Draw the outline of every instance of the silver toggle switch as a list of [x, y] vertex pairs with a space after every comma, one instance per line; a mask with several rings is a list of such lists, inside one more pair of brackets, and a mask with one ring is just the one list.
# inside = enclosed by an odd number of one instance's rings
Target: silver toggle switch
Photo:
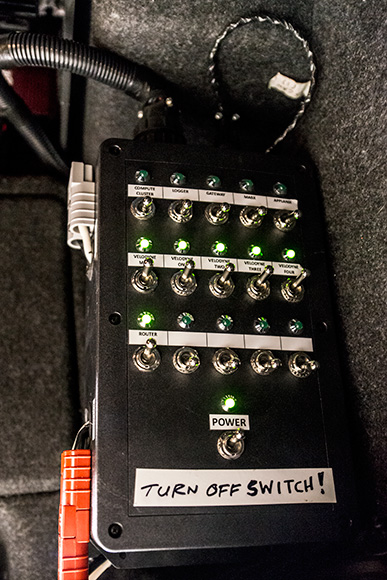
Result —
[[281, 366], [281, 360], [275, 357], [271, 351], [267, 350], [256, 350], [252, 355], [250, 360], [252, 368], [257, 374], [262, 375], [268, 375], [270, 374]]
[[234, 291], [235, 285], [231, 277], [231, 273], [234, 272], [235, 268], [234, 264], [228, 263], [225, 267], [223, 273], [219, 272], [214, 275], [210, 278], [209, 284], [209, 288], [211, 292], [215, 297], [222, 298], [226, 298], [230, 296]]
[[152, 338], [148, 338], [144, 346], [139, 347], [133, 354], [133, 361], [136, 366], [140, 371], [147, 372], [151, 372], [157, 369], [161, 361], [160, 354], [156, 347], [156, 341]]
[[232, 350], [228, 348], [222, 348], [215, 352], [212, 360], [214, 367], [218, 372], [224, 375], [228, 375], [232, 374], [237, 371], [241, 363], [240, 359], [236, 353]]
[[223, 432], [218, 439], [217, 444], [217, 449], [220, 455], [225, 459], [229, 460], [233, 460], [237, 459], [241, 456], [244, 451], [245, 445], [244, 441], [245, 437], [244, 431], [240, 429], [239, 430]]
[[136, 270], [132, 276], [131, 281], [133, 288], [137, 291], [143, 293], [149, 293], [155, 290], [158, 284], [158, 277], [152, 269], [154, 263], [152, 258], [149, 257], [144, 260], [142, 269]]
[[264, 217], [267, 213], [267, 208], [263, 207], [259, 207], [245, 206], [241, 211], [239, 217], [240, 220], [243, 225], [248, 228], [255, 228], [259, 227], [262, 223]]
[[280, 210], [275, 213], [273, 219], [274, 219], [274, 223], [277, 228], [282, 231], [289, 231], [293, 229], [296, 224], [297, 220], [301, 218], [302, 213], [298, 210], [292, 211]]
[[298, 378], [305, 378], [309, 376], [312, 372], [318, 369], [320, 365], [317, 361], [311, 359], [306, 353], [302, 352], [298, 352], [293, 354], [289, 357], [288, 365], [291, 373]]
[[151, 197], [148, 196], [144, 197], [139, 197], [134, 200], [130, 206], [131, 212], [136, 219], [143, 220], [147, 220], [153, 217], [155, 213], [155, 205]]
[[297, 303], [303, 299], [305, 291], [304, 287], [302, 283], [304, 279], [310, 276], [310, 271], [307, 269], [302, 269], [301, 272], [296, 279], [292, 280], [293, 279], [289, 278], [282, 283], [281, 288], [281, 293], [284, 299], [288, 301], [288, 302]]
[[193, 205], [191, 200], [186, 199], [184, 200], [178, 200], [171, 203], [168, 209], [168, 214], [172, 220], [178, 223], [185, 223], [191, 220], [193, 216]]
[[199, 368], [200, 364], [200, 359], [197, 351], [190, 347], [182, 347], [175, 352], [173, 356], [173, 364], [177, 371], [183, 374], [190, 374], [194, 372]]
[[273, 274], [274, 268], [270, 265], [266, 265], [262, 273], [254, 275], [248, 279], [247, 286], [247, 292], [252, 299], [256, 300], [263, 300], [267, 298], [270, 294], [270, 283], [268, 279]]
[[186, 261], [184, 269], [177, 272], [172, 276], [171, 281], [171, 286], [173, 291], [177, 294], [181, 296], [188, 296], [192, 294], [197, 288], [197, 284], [195, 276], [193, 270], [195, 266], [195, 262], [191, 259]]
[[208, 205], [205, 209], [205, 216], [210, 223], [214, 225], [219, 225], [223, 224], [227, 222], [229, 217], [230, 205], [225, 202], [221, 203], [212, 203]]

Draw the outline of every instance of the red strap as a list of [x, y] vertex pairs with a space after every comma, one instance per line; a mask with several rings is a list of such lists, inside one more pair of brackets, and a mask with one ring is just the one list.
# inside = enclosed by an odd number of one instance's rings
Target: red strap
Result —
[[70, 450], [62, 452], [61, 461], [61, 478], [58, 533], [58, 580], [88, 580], [88, 545], [90, 537], [90, 505], [91, 483], [91, 450]]

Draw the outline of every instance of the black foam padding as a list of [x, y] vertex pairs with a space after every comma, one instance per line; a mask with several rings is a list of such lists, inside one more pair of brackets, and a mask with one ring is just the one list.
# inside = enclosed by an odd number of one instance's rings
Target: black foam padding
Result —
[[[277, 153], [292, 155], [303, 149], [311, 154], [320, 176], [321, 190], [332, 254], [332, 263], [343, 344], [343, 368], [347, 386], [349, 407], [361, 500], [370, 514], [387, 514], [387, 445], [384, 428], [387, 422], [385, 337], [387, 268], [384, 256], [387, 224], [384, 198], [386, 185], [384, 173], [385, 139], [384, 135], [386, 98], [381, 83], [381, 69], [385, 53], [385, 27], [378, 0], [336, 2], [319, 0], [262, 2], [240, 1], [225, 4], [219, 0], [209, 2], [181, 0], [173, 3], [161, 0], [156, 3], [92, 0], [91, 43], [111, 49], [153, 69], [183, 89], [182, 103], [184, 127], [188, 143], [210, 144], [214, 141], [215, 125], [211, 120], [216, 109], [207, 71], [209, 52], [216, 37], [228, 23], [244, 15], [268, 12], [291, 21], [308, 40], [316, 56], [318, 71], [316, 92], [304, 119]], [[275, 64], [297, 80], [304, 80], [305, 70], [292, 38], [279, 38], [266, 27], [246, 28], [234, 32], [224, 43], [220, 55], [223, 78], [235, 104], [245, 108], [253, 102], [258, 119], [262, 119], [262, 103], [275, 123], [281, 107], [284, 120], [294, 105], [281, 95], [263, 93], [259, 85]], [[99, 142], [106, 138], [116, 137], [131, 138], [139, 105], [121, 93], [89, 82], [85, 122], [85, 157], [88, 162], [95, 162]], [[253, 117], [250, 134], [259, 131]], [[246, 145], [255, 145], [253, 139]]]
[[[1, 349], [0, 366], [0, 419], [2, 443], [0, 451], [0, 496], [59, 490], [60, 453], [71, 445], [74, 433], [75, 411], [78, 406], [74, 366], [71, 360], [74, 347], [72, 335], [72, 296], [69, 254], [66, 248], [66, 209], [63, 201], [52, 195], [0, 195], [0, 307], [1, 313], [0, 336]], [[40, 188], [44, 190], [47, 184], [43, 181]], [[27, 183], [19, 183], [22, 190]]]
[[57, 572], [58, 515], [59, 493], [40, 494], [16, 496], [7, 498], [0, 498], [0, 579], [5, 580], [52, 580], [57, 577]]

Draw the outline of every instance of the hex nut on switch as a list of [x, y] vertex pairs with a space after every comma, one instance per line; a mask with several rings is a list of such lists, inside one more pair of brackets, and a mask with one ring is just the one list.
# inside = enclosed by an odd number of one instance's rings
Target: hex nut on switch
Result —
[[306, 353], [302, 352], [296, 352], [289, 357], [288, 365], [290, 371], [295, 377], [300, 378], [305, 378], [309, 376], [312, 372], [318, 369], [320, 365], [317, 361], [311, 359]]
[[214, 367], [218, 372], [224, 375], [228, 375], [232, 374], [237, 371], [241, 363], [240, 359], [236, 353], [232, 349], [226, 348], [222, 348], [215, 352], [212, 360]]
[[217, 449], [219, 453], [224, 459], [231, 460], [235, 460], [239, 458], [244, 451], [245, 445], [244, 441], [245, 435], [243, 430], [239, 429], [235, 431], [230, 431], [222, 433], [218, 439], [217, 444]]
[[159, 367], [161, 360], [160, 354], [156, 347], [156, 341], [152, 338], [148, 338], [145, 345], [138, 348], [133, 354], [133, 361], [135, 365], [140, 371], [145, 372], [151, 372], [155, 370]]
[[261, 375], [266, 376], [270, 374], [282, 365], [281, 360], [275, 357], [270, 350], [256, 350], [252, 355], [250, 360], [252, 368], [257, 374]]
[[194, 372], [199, 368], [200, 364], [200, 359], [197, 351], [190, 347], [182, 347], [175, 352], [173, 356], [173, 364], [176, 370], [183, 374], [190, 374]]

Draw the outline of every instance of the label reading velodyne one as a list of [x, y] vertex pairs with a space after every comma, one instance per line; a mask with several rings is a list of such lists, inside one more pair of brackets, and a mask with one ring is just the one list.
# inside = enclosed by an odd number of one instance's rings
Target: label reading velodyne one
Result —
[[336, 499], [332, 468], [274, 469], [253, 469], [239, 470], [235, 469], [203, 470], [140, 469], [136, 469], [134, 507], [185, 507], [208, 506], [259, 505], [292, 504], [323, 503], [336, 503]]

